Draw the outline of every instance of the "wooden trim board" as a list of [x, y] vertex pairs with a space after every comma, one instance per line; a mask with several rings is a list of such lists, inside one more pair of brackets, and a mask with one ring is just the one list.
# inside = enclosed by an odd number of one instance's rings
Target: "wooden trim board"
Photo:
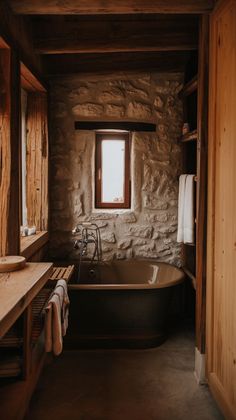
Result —
[[235, 290], [235, 270], [236, 266], [235, 251], [236, 247], [234, 218], [236, 207], [236, 173], [235, 169], [236, 147], [235, 139], [236, 131], [235, 108], [236, 89], [235, 80], [236, 58], [235, 46], [236, 40], [236, 0], [225, 0], [219, 2], [217, 8], [211, 16], [210, 25], [210, 76], [209, 119], [209, 153], [208, 162], [209, 166], [208, 189], [208, 224], [207, 247], [207, 289], [206, 293], [207, 301], [206, 308], [207, 312], [206, 335], [206, 369], [209, 386], [224, 414], [227, 419], [236, 419], [236, 396], [235, 392], [236, 376], [236, 334], [235, 311], [236, 297]]
[[107, 1], [101, 0], [76, 0], [71, 1], [57, 0], [59, 1], [51, 0], [44, 1], [40, 0], [9, 0], [9, 3], [14, 13], [23, 14], [58, 14], [56, 15], [65, 14], [121, 14], [144, 13], [178, 13], [185, 14], [192, 13], [196, 14], [201, 13], [208, 13], [214, 8], [214, 0], [167, 0], [169, 1], [161, 0], [111, 0]]
[[49, 233], [46, 231], [40, 231], [42, 232], [38, 232], [34, 235], [27, 236], [23, 237], [20, 238], [20, 251], [21, 255], [25, 257], [28, 260], [30, 258], [46, 244], [49, 240]]

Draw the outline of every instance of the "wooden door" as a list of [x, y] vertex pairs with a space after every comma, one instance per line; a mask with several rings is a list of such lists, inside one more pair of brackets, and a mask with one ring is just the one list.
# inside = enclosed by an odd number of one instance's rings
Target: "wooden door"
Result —
[[208, 207], [207, 273], [207, 340], [206, 344], [207, 364], [207, 374], [210, 387], [226, 418], [231, 419], [236, 419], [236, 0], [225, 0], [220, 2], [212, 14], [210, 24], [210, 87], [209, 110], [209, 162]]

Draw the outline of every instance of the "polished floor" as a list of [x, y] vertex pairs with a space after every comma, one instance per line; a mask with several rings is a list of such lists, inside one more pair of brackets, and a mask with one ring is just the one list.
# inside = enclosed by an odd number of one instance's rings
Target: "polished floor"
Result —
[[42, 376], [31, 402], [27, 420], [184, 420], [204, 420], [223, 419], [216, 406], [206, 386], [198, 386], [193, 374], [194, 364], [194, 338], [190, 328], [184, 327], [173, 332], [165, 343], [158, 348], [145, 350], [112, 350], [66, 351], [45, 368]]

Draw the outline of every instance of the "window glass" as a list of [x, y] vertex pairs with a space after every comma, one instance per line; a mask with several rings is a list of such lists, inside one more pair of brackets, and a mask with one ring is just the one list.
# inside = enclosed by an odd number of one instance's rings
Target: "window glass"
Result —
[[130, 208], [131, 195], [130, 176], [130, 139], [128, 131], [119, 133], [113, 132], [109, 133], [105, 132], [103, 133], [97, 133], [96, 138], [95, 167], [95, 204], [96, 208]]
[[21, 222], [22, 226], [26, 226], [27, 224], [27, 214], [26, 193], [26, 135], [27, 137], [26, 128], [26, 124], [27, 102], [27, 93], [23, 88], [21, 91], [21, 127], [22, 133], [21, 140], [22, 138], [21, 145], [21, 174], [22, 190], [21, 188], [22, 194], [21, 200], [22, 206], [22, 218]]
[[125, 165], [125, 140], [111, 140], [107, 139], [102, 141], [102, 180], [101, 178], [102, 202], [105, 203], [124, 203], [124, 187]]

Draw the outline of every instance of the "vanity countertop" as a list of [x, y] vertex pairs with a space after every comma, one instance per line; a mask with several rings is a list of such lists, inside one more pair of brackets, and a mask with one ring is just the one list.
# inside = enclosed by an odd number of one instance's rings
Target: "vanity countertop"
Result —
[[52, 272], [53, 267], [53, 263], [27, 263], [23, 269], [17, 271], [5, 273], [0, 273], [0, 338], [4, 335], [34, 298], [46, 283]]

